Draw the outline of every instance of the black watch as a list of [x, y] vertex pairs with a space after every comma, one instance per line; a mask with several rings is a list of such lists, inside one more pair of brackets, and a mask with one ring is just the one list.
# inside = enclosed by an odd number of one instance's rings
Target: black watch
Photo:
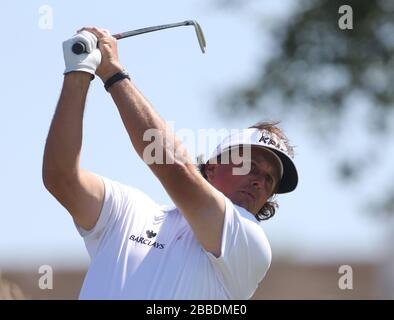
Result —
[[124, 70], [115, 74], [105, 81], [104, 88], [105, 88], [107, 92], [108, 90], [112, 85], [118, 81], [128, 78], [130, 81], [130, 77], [128, 73]]

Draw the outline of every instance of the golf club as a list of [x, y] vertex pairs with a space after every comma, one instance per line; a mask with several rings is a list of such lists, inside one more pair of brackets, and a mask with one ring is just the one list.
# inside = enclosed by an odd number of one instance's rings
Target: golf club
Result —
[[[113, 35], [117, 40], [137, 35], [147, 33], [161, 30], [171, 28], [182, 26], [186, 26], [190, 25], [194, 26], [197, 37], [202, 53], [205, 53], [206, 42], [201, 28], [199, 24], [194, 20], [187, 20], [187, 21], [176, 23], [162, 25], [143, 28], [135, 30], [119, 33]], [[79, 42], [74, 43], [72, 47], [72, 51], [76, 54], [81, 54], [86, 52], [86, 47], [84, 43], [79, 41]]]

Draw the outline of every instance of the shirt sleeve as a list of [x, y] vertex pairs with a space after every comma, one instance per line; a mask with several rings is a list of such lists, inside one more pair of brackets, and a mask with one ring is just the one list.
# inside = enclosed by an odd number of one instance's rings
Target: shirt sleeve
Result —
[[258, 285], [264, 277], [270, 266], [272, 257], [269, 243], [263, 230], [253, 216], [243, 208], [236, 206], [225, 196], [226, 209], [222, 235], [221, 250], [221, 254], [217, 259], [213, 254], [206, 252], [227, 293], [231, 299], [249, 299], [256, 290]]
[[126, 219], [123, 215], [127, 212], [134, 212], [131, 210], [127, 210], [138, 197], [138, 193], [142, 193], [137, 189], [127, 186], [116, 181], [113, 181], [105, 177], [101, 177], [104, 184], [105, 194], [102, 208], [98, 219], [94, 227], [89, 230], [85, 230], [74, 222], [75, 225], [79, 233], [83, 238], [90, 257], [93, 258], [102, 244], [109, 235], [116, 225], [122, 224], [122, 220]]

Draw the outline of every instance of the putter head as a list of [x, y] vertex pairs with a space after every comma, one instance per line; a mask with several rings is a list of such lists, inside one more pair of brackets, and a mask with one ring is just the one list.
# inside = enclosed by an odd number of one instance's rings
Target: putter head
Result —
[[196, 34], [202, 53], [205, 53], [206, 43], [204, 35], [202, 30], [200, 26], [197, 21], [193, 20], [188, 20], [184, 22], [187, 25], [193, 25], [195, 29]]

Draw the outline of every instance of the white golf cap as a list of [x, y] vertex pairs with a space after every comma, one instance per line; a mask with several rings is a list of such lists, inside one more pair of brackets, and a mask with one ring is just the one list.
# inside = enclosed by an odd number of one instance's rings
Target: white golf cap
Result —
[[255, 128], [246, 129], [240, 130], [228, 136], [217, 146], [210, 159], [216, 158], [224, 152], [237, 147], [246, 145], [250, 146], [263, 148], [271, 152], [278, 159], [282, 166], [280, 169], [281, 175], [281, 180], [280, 180], [277, 193], [285, 193], [293, 191], [296, 187], [298, 183], [298, 175], [296, 167], [292, 159], [284, 142], [275, 134], [267, 130], [262, 130]]

